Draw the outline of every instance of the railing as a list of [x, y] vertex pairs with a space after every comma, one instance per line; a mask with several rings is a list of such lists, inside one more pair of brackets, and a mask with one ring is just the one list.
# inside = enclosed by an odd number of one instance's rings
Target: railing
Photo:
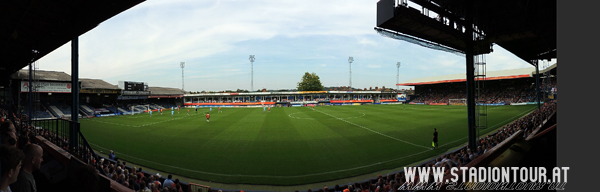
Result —
[[[37, 133], [61, 148], [87, 163], [87, 161], [96, 156], [93, 150], [81, 132], [79, 128], [80, 124], [69, 120], [61, 119], [46, 119], [44, 120], [32, 120], [31, 125], [35, 126]], [[71, 133], [75, 133], [75, 135], [71, 137]]]
[[212, 187], [203, 185], [193, 183], [189, 183], [189, 190], [187, 191], [192, 192], [208, 192], [212, 189], [210, 188]]

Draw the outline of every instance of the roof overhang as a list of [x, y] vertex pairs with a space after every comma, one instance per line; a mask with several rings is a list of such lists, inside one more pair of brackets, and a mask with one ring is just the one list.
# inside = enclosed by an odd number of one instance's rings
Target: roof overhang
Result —
[[[466, 82], [466, 79], [453, 79], [449, 80], [442, 80], [436, 81], [422, 82], [410, 83], [406, 83], [396, 84], [399, 86], [412, 86], [421, 85], [436, 84], [449, 83]], [[524, 74], [526, 75], [513, 75], [507, 76], [489, 77], [485, 78], [485, 81], [498, 80], [510, 79], [527, 78], [531, 77], [531, 75], [530, 75]]]
[[[410, 86], [421, 85], [438, 84], [447, 83], [466, 82], [466, 76], [465, 72], [460, 74], [454, 74], [438, 76], [413, 79], [397, 84], [397, 86]], [[530, 68], [511, 69], [507, 70], [491, 71], [486, 72], [486, 77], [482, 80], [487, 81], [499, 80], [512, 79], [516, 79], [534, 77], [536, 72], [534, 67], [528, 67]], [[552, 66], [556, 67], [556, 64], [552, 65]], [[550, 70], [551, 66], [547, 68]], [[540, 74], [542, 73], [540, 70]]]
[[13, 1], [4, 1], [0, 7], [0, 12], [3, 16], [0, 19], [0, 43], [0, 58], [4, 58], [0, 66], [0, 71], [1, 75], [9, 75], [25, 67], [31, 63], [46, 55], [70, 41], [75, 37], [79, 36], [94, 28], [104, 21], [144, 1], [145, 0], [91, 0], [77, 1], [67, 0], [45, 1], [23, 0]]
[[[465, 41], [473, 38], [466, 34], [464, 26], [472, 26], [466, 22], [467, 6], [472, 8], [473, 31], [480, 37], [474, 42], [473, 51], [475, 55], [491, 52], [493, 43], [500, 46], [527, 62], [535, 66], [535, 60], [552, 59], [557, 57], [556, 14], [557, 10], [556, 1], [540, 0], [523, 1], [517, 0], [489, 0], [485, 1], [465, 0], [410, 0], [427, 10], [425, 12], [411, 7], [399, 0], [400, 4], [395, 4], [396, 0], [380, 0], [377, 4], [377, 30], [383, 29], [396, 32], [453, 48], [464, 53], [467, 47]], [[433, 12], [442, 17], [436, 18], [429, 16]]]

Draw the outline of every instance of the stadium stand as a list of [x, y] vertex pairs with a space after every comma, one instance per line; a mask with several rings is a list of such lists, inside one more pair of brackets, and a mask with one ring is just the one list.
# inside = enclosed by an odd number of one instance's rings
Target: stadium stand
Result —
[[95, 112], [94, 113], [94, 108], [89, 106], [85, 104], [80, 104], [80, 110], [84, 112], [89, 116], [93, 116]]
[[[488, 164], [514, 143], [524, 138], [532, 139], [551, 131], [555, 125], [556, 100], [552, 100], [540, 109], [532, 112], [525, 116], [478, 140], [482, 147], [475, 149], [470, 149], [465, 146], [418, 165], [422, 167], [444, 167], [448, 168]], [[145, 184], [150, 189], [161, 187], [156, 181], [163, 183], [166, 178], [126, 165], [117, 158], [113, 160], [89, 152], [80, 160], [68, 152], [68, 143], [66, 138], [50, 134], [48, 129], [34, 129], [30, 126], [21, 123], [15, 114], [11, 113], [9, 117], [15, 121], [19, 128], [19, 134], [25, 135], [32, 141], [36, 141], [44, 146], [44, 150], [51, 151], [55, 160], [63, 162], [64, 166], [69, 167], [75, 162], [81, 165], [88, 164], [96, 168], [104, 183], [110, 183], [110, 188], [119, 188], [123, 191], [145, 189], [139, 184]], [[384, 191], [389, 191], [402, 185], [404, 181], [404, 175], [401, 171], [384, 175], [379, 175], [375, 178], [350, 184], [333, 187], [326, 191], [335, 191], [341, 189], [357, 189], [373, 191], [380, 189]], [[193, 186], [197, 188], [198, 186], [176, 180], [175, 191], [188, 191]], [[219, 189], [211, 189], [209, 185], [203, 187], [208, 191], [216, 191]], [[7, 114], [8, 110], [2, 109], [0, 113]], [[319, 191], [324, 189], [309, 189], [313, 191]], [[132, 179], [137, 185], [131, 184]], [[225, 190], [221, 191], [239, 191], [237, 190]], [[544, 131], [543, 127], [550, 127]], [[549, 122], [554, 125], [547, 125]]]
[[[509, 105], [512, 103], [534, 102], [536, 98], [535, 87], [531, 87], [527, 85], [519, 85], [513, 84], [504, 86], [500, 86], [492, 84], [489, 89], [486, 89], [484, 93], [482, 93], [480, 97], [481, 103], [489, 104], [498, 103], [496, 104], [503, 103]], [[466, 93], [462, 92], [457, 92], [449, 93], [451, 92], [431, 91], [428, 90], [416, 95], [411, 99], [411, 103], [422, 103], [426, 104], [439, 103], [448, 103], [450, 99], [462, 99], [466, 98]]]
[[[33, 113], [33, 118], [38, 119], [46, 119], [52, 118], [56, 117], [52, 115], [49, 110], [48, 110], [42, 105], [40, 105], [37, 110], [36, 109]], [[30, 109], [24, 108], [24, 114], [28, 114], [29, 110]]]
[[[547, 118], [555, 114], [557, 101], [553, 100], [541, 109], [511, 123], [479, 140], [480, 148], [469, 150], [466, 146], [428, 161], [418, 166], [455, 167], [470, 166], [476, 164], [485, 164], [496, 158], [509, 147], [525, 138], [533, 140], [542, 137], [552, 131], [552, 126], [544, 125], [553, 122]], [[162, 184], [166, 178], [122, 164], [119, 160], [111, 160], [90, 151], [84, 155], [77, 155], [79, 160], [96, 168], [104, 180], [112, 189], [119, 188], [125, 191], [133, 189], [137, 191], [135, 184], [131, 185], [132, 178], [138, 186], [143, 181], [149, 189], [156, 188], [153, 181], [157, 180]], [[501, 103], [508, 104], [520, 102], [530, 102], [536, 99], [535, 88], [531, 83], [531, 78], [507, 80], [505, 81], [488, 81], [487, 87], [480, 97], [481, 102], [488, 104], [495, 103]], [[94, 114], [96, 109], [105, 108], [111, 113], [129, 111], [133, 105], [149, 104], [151, 109], [169, 108], [178, 106], [166, 98], [177, 95], [181, 90], [174, 88], [149, 88], [155, 98], [144, 100], [134, 100], [129, 102], [109, 104], [101, 102], [100, 106], [92, 107], [93, 104], [81, 104], [79, 109], [86, 114]], [[460, 99], [465, 97], [464, 89], [459, 86], [440, 83], [441, 84], [423, 85], [411, 98], [413, 103], [425, 103], [429, 104], [448, 103], [450, 99]], [[30, 126], [18, 123], [22, 126], [20, 134], [29, 136], [27, 140], [41, 142], [55, 146], [43, 148], [55, 148], [55, 157], [64, 161], [73, 161], [74, 154], [61, 154], [65, 157], [58, 157], [60, 151], [65, 152], [70, 152], [67, 136], [53, 135], [47, 128], [34, 129]], [[402, 184], [403, 172], [394, 172], [387, 175], [362, 181], [349, 185], [339, 185], [326, 190], [331, 191], [340, 191], [337, 189], [358, 189], [374, 191], [378, 189], [389, 189]], [[35, 118], [52, 118], [53, 115], [59, 117], [70, 113], [70, 106], [58, 98], [52, 98], [47, 101], [40, 102], [49, 110], [33, 112]], [[295, 98], [291, 96], [281, 100], [310, 101], [334, 101], [356, 99], [354, 100], [373, 99], [368, 98], [337, 96], [326, 97], [314, 96], [307, 99], [302, 96]], [[187, 191], [200, 188], [204, 191], [218, 191], [209, 187], [180, 181], [176, 191]], [[200, 101], [209, 103], [226, 102], [236, 102], [236, 100], [221, 101], [211, 99]], [[86, 85], [98, 85], [107, 83], [101, 80], [92, 80]], [[13, 113], [14, 119], [18, 122], [19, 113]], [[136, 109], [142, 111], [147, 109], [139, 105]], [[266, 101], [273, 101], [277, 99], [264, 97]], [[121, 173], [117, 173], [117, 166], [121, 166]], [[551, 87], [556, 87], [556, 82], [554, 78]], [[392, 97], [382, 97], [379, 99], [395, 99]], [[323, 189], [309, 189], [313, 191], [325, 190]], [[222, 189], [222, 191], [240, 191]], [[63, 163], [67, 168], [70, 164]], [[125, 169], [129, 173], [124, 175]], [[38, 138], [31, 135], [40, 136]], [[108, 88], [113, 85], [102, 88]], [[86, 87], [90, 89], [94, 87]]]

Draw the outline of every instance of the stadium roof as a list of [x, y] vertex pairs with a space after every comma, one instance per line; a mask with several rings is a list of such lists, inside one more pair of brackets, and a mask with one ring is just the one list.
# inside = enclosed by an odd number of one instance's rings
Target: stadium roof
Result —
[[80, 77], [79, 82], [81, 82], [81, 88], [84, 89], [120, 89], [117, 85], [113, 85], [103, 80], [99, 79], [85, 79], [81, 78]]
[[184, 94], [182, 90], [177, 88], [173, 88], [157, 87], [148, 87], [148, 91], [152, 92], [151, 93], [151, 95], [182, 95]]
[[[47, 71], [37, 70], [32, 74], [35, 75], [33, 78], [34, 79], [45, 81], [71, 81], [71, 77], [70, 75], [65, 73], [66, 72], [52, 71]], [[23, 79], [28, 80], [29, 78], [29, 71], [27, 70], [20, 70], [16, 73], [12, 74], [12, 79]]]
[[[405, 3], [407, 1], [381, 0], [377, 3], [377, 26], [375, 30], [384, 35], [397, 39], [405, 40], [432, 48], [446, 51], [464, 53], [467, 47], [465, 31], [462, 26], [475, 26], [474, 30], [481, 36], [473, 45], [474, 54], [482, 54], [492, 52], [491, 45], [497, 44], [525, 61], [533, 65], [536, 60], [557, 58], [557, 2], [545, 0], [488, 0], [484, 1], [468, 0], [410, 0], [428, 11], [424, 12]], [[445, 18], [443, 22], [433, 17], [434, 13]], [[470, 25], [467, 20], [468, 14], [473, 19]], [[467, 8], [473, 8], [470, 15]]]
[[2, 43], [0, 43], [0, 58], [2, 58], [0, 65], [0, 76], [8, 76], [14, 73], [72, 40], [73, 38], [81, 35], [94, 28], [104, 21], [144, 1], [145, 0], [85, 0], [79, 1], [65, 0], [43, 1], [7, 0], [2, 2], [2, 6], [0, 6], [0, 38], [2, 38]]
[[[417, 85], [436, 84], [443, 83], [462, 82], [466, 82], [466, 73], [460, 73], [462, 74], [441, 75], [443, 76], [428, 77], [412, 79], [398, 84], [400, 86], [412, 86]], [[490, 71], [486, 72], [486, 80], [492, 80], [511, 79], [532, 77], [535, 73], [535, 67], [530, 67], [528, 68], [514, 69], [508, 70], [494, 71]], [[552, 66], [556, 67], [556, 64]], [[542, 71], [539, 72], [542, 73]]]
[[[34, 74], [37, 76], [33, 79], [44, 81], [71, 81], [71, 76], [65, 72], [51, 71], [36, 70]], [[111, 84], [101, 79], [92, 79], [80, 78], [78, 82], [81, 82], [81, 88], [86, 89], [122, 89], [115, 85]], [[152, 95], [182, 95], [183, 93], [180, 89], [176, 88], [154, 87], [148, 87], [148, 88]], [[19, 70], [18, 72], [13, 74], [12, 77], [14, 79], [22, 79], [26, 80], [29, 79], [29, 70]]]

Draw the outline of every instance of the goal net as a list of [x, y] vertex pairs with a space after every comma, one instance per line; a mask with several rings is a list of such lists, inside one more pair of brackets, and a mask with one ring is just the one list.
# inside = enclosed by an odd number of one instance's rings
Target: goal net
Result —
[[148, 105], [134, 105], [136, 106], [131, 106], [131, 113], [132, 115], [142, 113], [149, 112], [150, 108], [150, 106]]
[[467, 99], [463, 98], [461, 99], [449, 99], [449, 105], [466, 105], [467, 103]]

